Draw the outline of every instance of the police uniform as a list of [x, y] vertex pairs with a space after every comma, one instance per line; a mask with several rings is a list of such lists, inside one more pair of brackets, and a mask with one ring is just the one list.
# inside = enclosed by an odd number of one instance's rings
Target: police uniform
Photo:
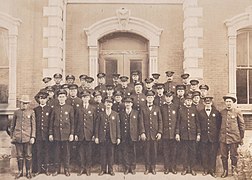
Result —
[[[135, 173], [136, 165], [136, 141], [138, 141], [139, 135], [139, 113], [137, 110], [131, 109], [130, 110], [126, 109], [124, 111], [120, 111], [119, 114], [120, 119], [121, 137], [122, 144], [121, 144], [123, 156], [123, 162], [125, 169], [125, 174], [127, 174], [128, 173], [126, 172], [131, 170], [133, 174]], [[126, 98], [125, 97], [124, 102], [129, 102], [133, 103], [133, 102], [132, 98]]]
[[[45, 106], [40, 105], [35, 108], [34, 108], [36, 123], [36, 139], [35, 146], [36, 150], [37, 166], [37, 174], [41, 173], [43, 168], [43, 170], [45, 170], [46, 175], [50, 175], [49, 172], [49, 143], [48, 139], [49, 133], [49, 123], [52, 110], [53, 109], [49, 106], [45, 105]], [[47, 98], [48, 94], [49, 93], [44, 93], [42, 92], [38, 94], [38, 96], [44, 99]]]
[[[233, 171], [237, 165], [238, 151], [237, 153], [238, 144], [241, 143], [243, 138], [244, 138], [245, 126], [243, 115], [239, 109], [232, 107], [231, 109], [227, 109], [227, 108], [223, 109], [220, 113], [221, 113], [222, 120], [221, 124], [219, 142], [220, 140], [220, 152], [224, 171], [222, 175], [222, 177], [226, 177], [228, 174], [228, 154], [230, 150], [230, 156], [232, 168]], [[227, 94], [223, 98], [224, 100], [228, 99], [232, 99], [234, 103], [236, 102], [236, 98], [232, 95]]]
[[[61, 89], [61, 85], [59, 82], [58, 84], [54, 84], [52, 87], [54, 90], [55, 95], [58, 91], [59, 90]], [[57, 73], [55, 74], [54, 74], [53, 78], [58, 78], [62, 79], [62, 74], [58, 73]]]
[[[92, 139], [95, 134], [94, 129], [95, 131], [95, 107], [89, 104], [83, 104], [83, 106], [82, 107], [78, 109], [77, 118], [77, 122], [76, 135], [78, 136], [79, 146], [79, 152], [80, 158], [81, 170], [79, 174], [78, 175], [84, 174], [84, 170], [86, 170], [88, 176], [90, 173], [92, 162]], [[86, 96], [90, 96], [90, 94], [85, 92], [81, 95], [82, 97]]]
[[[64, 157], [64, 164], [65, 172], [68, 177], [69, 173], [70, 153], [69, 136], [74, 134], [74, 108], [70, 105], [66, 104], [62, 105], [58, 104], [58, 105], [54, 107], [52, 111], [52, 115], [50, 120], [49, 135], [53, 135], [53, 140], [55, 144], [55, 164], [56, 172], [52, 175], [57, 175], [60, 171], [60, 157]], [[59, 89], [58, 95], [61, 94], [65, 94], [66, 96], [66, 91], [61, 89], [60, 91]]]
[[[157, 92], [154, 100], [154, 104], [160, 107], [165, 104], [166, 101], [165, 98], [164, 94], [159, 94]], [[156, 89], [162, 89], [163, 88], [164, 90], [164, 84], [157, 83], [156, 86], [155, 84]]]
[[[125, 86], [120, 86], [122, 87], [117, 89], [120, 89], [118, 90], [122, 92], [122, 98], [124, 98], [131, 95], [133, 92], [133, 88], [128, 86], [129, 85]], [[123, 83], [124, 82], [128, 81], [128, 77], [126, 76], [121, 76], [120, 79]]]
[[[191, 83], [190, 85], [189, 81], [188, 83], [182, 82], [182, 85], [186, 86], [185, 87], [185, 94], [187, 94], [190, 90]], [[185, 73], [181, 75], [181, 79], [185, 80], [189, 78], [190, 75], [187, 73]]]
[[[165, 174], [168, 174], [169, 172], [170, 171], [175, 174], [176, 174], [176, 155], [177, 143], [175, 139], [175, 133], [177, 121], [177, 117], [178, 107], [177, 105], [171, 102], [172, 103], [167, 103], [161, 106], [160, 110], [161, 110], [162, 117], [163, 123], [163, 131], [162, 138], [163, 146], [164, 164]], [[171, 92], [165, 92], [165, 96], [173, 96], [173, 93]]]
[[[159, 107], [155, 105], [146, 105], [141, 109], [140, 114], [140, 124], [142, 124], [140, 128], [141, 129], [140, 134], [145, 133], [146, 137], [146, 139], [144, 143], [144, 148], [145, 166], [146, 170], [145, 173], [146, 175], [151, 168], [152, 173], [156, 175], [155, 169], [157, 158], [157, 141], [156, 136], [158, 133], [162, 134], [163, 130], [162, 116]], [[146, 93], [146, 96], [154, 96], [155, 93], [152, 91]]]
[[139, 77], [137, 81], [136, 79], [135, 82], [132, 78], [132, 82], [128, 84], [128, 88], [129, 87], [132, 89], [134, 89], [134, 84], [139, 81], [140, 81], [140, 72], [136, 70], [135, 70], [131, 72], [131, 78], [133, 75], [137, 75]]
[[[199, 111], [198, 116], [200, 124], [201, 134], [201, 139], [200, 141], [201, 145], [202, 159], [202, 163], [204, 170], [204, 175], [208, 174], [206, 173], [211, 173], [212, 176], [215, 176], [216, 162], [217, 153], [219, 142], [219, 134], [220, 130], [221, 118], [220, 113], [215, 107], [211, 106], [209, 109], [205, 107], [205, 108]], [[212, 97], [207, 97], [203, 100], [207, 103], [212, 101]]]
[[[170, 82], [170, 80], [164, 83], [165, 88], [164, 86], [164, 89], [167, 91], [171, 91], [175, 92], [176, 88], [176, 84], [177, 85], [172, 79]], [[174, 73], [173, 71], [167, 71], [165, 72], [167, 77], [173, 77]]]
[[[102, 97], [104, 97], [106, 92], [106, 84], [99, 84], [93, 89], [96, 91], [100, 91], [102, 93]], [[104, 73], [98, 73], [97, 76], [97, 78], [105, 78], [106, 74]]]
[[[173, 100], [174, 104], [175, 104], [179, 107], [181, 107], [184, 103], [185, 98], [183, 97], [185, 97], [185, 93], [184, 92], [183, 96], [180, 96], [176, 93], [176, 95], [174, 95]], [[176, 92], [179, 90], [183, 90], [186, 91], [186, 86], [184, 85], [177, 85], [176, 88]]]
[[[67, 75], [65, 79], [66, 80], [66, 84], [70, 85], [74, 84], [75, 80], [75, 76], [71, 74], [69, 75]], [[68, 80], [72, 79], [71, 80], [73, 81], [68, 82]]]

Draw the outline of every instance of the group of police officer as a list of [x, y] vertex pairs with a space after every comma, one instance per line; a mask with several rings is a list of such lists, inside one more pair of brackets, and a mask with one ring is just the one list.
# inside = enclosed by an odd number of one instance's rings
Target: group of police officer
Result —
[[[69, 167], [71, 156], [78, 154], [80, 166], [78, 176], [84, 174], [91, 175], [91, 167], [94, 156], [99, 155], [101, 170], [98, 175], [108, 174], [115, 175], [113, 168], [115, 147], [120, 144], [124, 168], [124, 174], [136, 174], [136, 150], [137, 142], [142, 143], [145, 162], [145, 174], [151, 173], [156, 174], [156, 165], [159, 142], [162, 142], [164, 165], [164, 174], [172, 173], [177, 174], [176, 168], [177, 146], [181, 147], [181, 156], [183, 168], [182, 175], [189, 173], [195, 176], [195, 163], [198, 155], [202, 157], [203, 175], [210, 175], [216, 178], [216, 160], [218, 148], [220, 148], [223, 170], [222, 178], [228, 177], [228, 156], [229, 150], [232, 163], [232, 174], [235, 173], [237, 162], [237, 146], [242, 143], [245, 128], [242, 114], [234, 105], [236, 98], [230, 94], [223, 96], [227, 108], [219, 111], [213, 103], [213, 97], [208, 95], [209, 86], [203, 84], [199, 85], [199, 81], [195, 79], [190, 79], [189, 74], [182, 74], [180, 83], [173, 81], [174, 72], [166, 71], [167, 82], [159, 83], [160, 74], [154, 73], [151, 78], [145, 78], [144, 83], [140, 81], [141, 71], [132, 71], [130, 77], [113, 74], [113, 84], [106, 84], [106, 73], [97, 73], [98, 84], [93, 90], [92, 85], [94, 78], [86, 75], [79, 75], [80, 85], [75, 85], [75, 77], [71, 75], [66, 75], [66, 83], [62, 84], [62, 74], [56, 73], [53, 77], [55, 84], [51, 86], [47, 85], [53, 81], [51, 77], [44, 78], [45, 87], [36, 94], [35, 98], [39, 105], [31, 111], [26, 105], [31, 101], [26, 97], [21, 98], [21, 108], [15, 112], [11, 127], [11, 136], [16, 147], [19, 172], [15, 178], [23, 176], [24, 159], [26, 163], [26, 178], [31, 178], [31, 159], [36, 157], [37, 175], [44, 172], [46, 175], [50, 175], [49, 166], [49, 152], [54, 154], [53, 159], [54, 170], [52, 175], [56, 177], [60, 172], [61, 163], [63, 162], [65, 175], [70, 176]], [[36, 149], [35, 153], [31, 155], [31, 148]], [[200, 143], [200, 153], [196, 152]], [[23, 125], [28, 127], [25, 131]], [[95, 149], [99, 146], [99, 152]], [[23, 136], [27, 136], [26, 141]]]

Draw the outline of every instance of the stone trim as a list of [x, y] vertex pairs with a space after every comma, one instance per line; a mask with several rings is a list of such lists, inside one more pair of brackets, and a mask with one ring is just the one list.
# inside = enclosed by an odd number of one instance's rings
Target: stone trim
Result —
[[199, 48], [199, 40], [204, 37], [203, 36], [203, 28], [199, 27], [198, 21], [203, 15], [203, 9], [200, 7], [198, 7], [198, 0], [184, 0], [183, 4], [184, 16], [184, 21], [183, 25], [184, 33], [184, 40], [183, 44], [184, 56], [183, 68], [185, 72], [189, 73], [191, 79], [203, 79], [203, 69], [199, 67], [198, 63], [199, 59], [203, 59], [203, 48]]
[[182, 4], [183, 2], [183, 0], [126, 0], [97, 0], [99, 1], [91, 0], [67, 0], [67, 3], [76, 4], [74, 3], [82, 4], [80, 3], [97, 4], [109, 4], [113, 3], [122, 4]]
[[229, 93], [236, 95], [236, 54], [237, 48], [236, 44], [237, 34], [239, 29], [245, 28], [252, 25], [252, 6], [250, 6], [246, 8], [245, 12], [237, 15], [229, 19], [228, 19], [224, 22], [227, 28], [228, 32], [227, 31], [228, 39], [228, 50], [229, 68]]
[[0, 26], [8, 30], [8, 47], [9, 51], [8, 55], [9, 59], [9, 90], [8, 105], [7, 109], [9, 108], [14, 109], [12, 108], [16, 108], [16, 90], [17, 82], [16, 78], [17, 60], [17, 46], [18, 40], [17, 42], [18, 32], [18, 25], [19, 27], [22, 21], [7, 14], [0, 12]]

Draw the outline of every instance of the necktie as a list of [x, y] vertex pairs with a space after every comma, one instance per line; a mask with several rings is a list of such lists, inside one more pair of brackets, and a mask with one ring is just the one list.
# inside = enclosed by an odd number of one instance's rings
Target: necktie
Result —
[[206, 111], [210, 111], [210, 109], [206, 109]]

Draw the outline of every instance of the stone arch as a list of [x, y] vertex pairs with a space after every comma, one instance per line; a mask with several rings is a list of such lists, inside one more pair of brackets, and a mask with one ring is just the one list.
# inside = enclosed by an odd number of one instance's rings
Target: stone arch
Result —
[[90, 76], [96, 77], [98, 70], [98, 40], [108, 34], [115, 32], [127, 32], [134, 33], [146, 38], [149, 42], [149, 74], [153, 73], [158, 71], [158, 67], [157, 63], [158, 57], [158, 50], [160, 43], [160, 36], [162, 32], [162, 29], [145, 20], [138, 18], [130, 16], [130, 10], [125, 8], [121, 8], [116, 11], [116, 16], [104, 19], [99, 21], [95, 23], [89, 27], [84, 29], [86, 33], [87, 37], [87, 44], [89, 48], [89, 71]]

